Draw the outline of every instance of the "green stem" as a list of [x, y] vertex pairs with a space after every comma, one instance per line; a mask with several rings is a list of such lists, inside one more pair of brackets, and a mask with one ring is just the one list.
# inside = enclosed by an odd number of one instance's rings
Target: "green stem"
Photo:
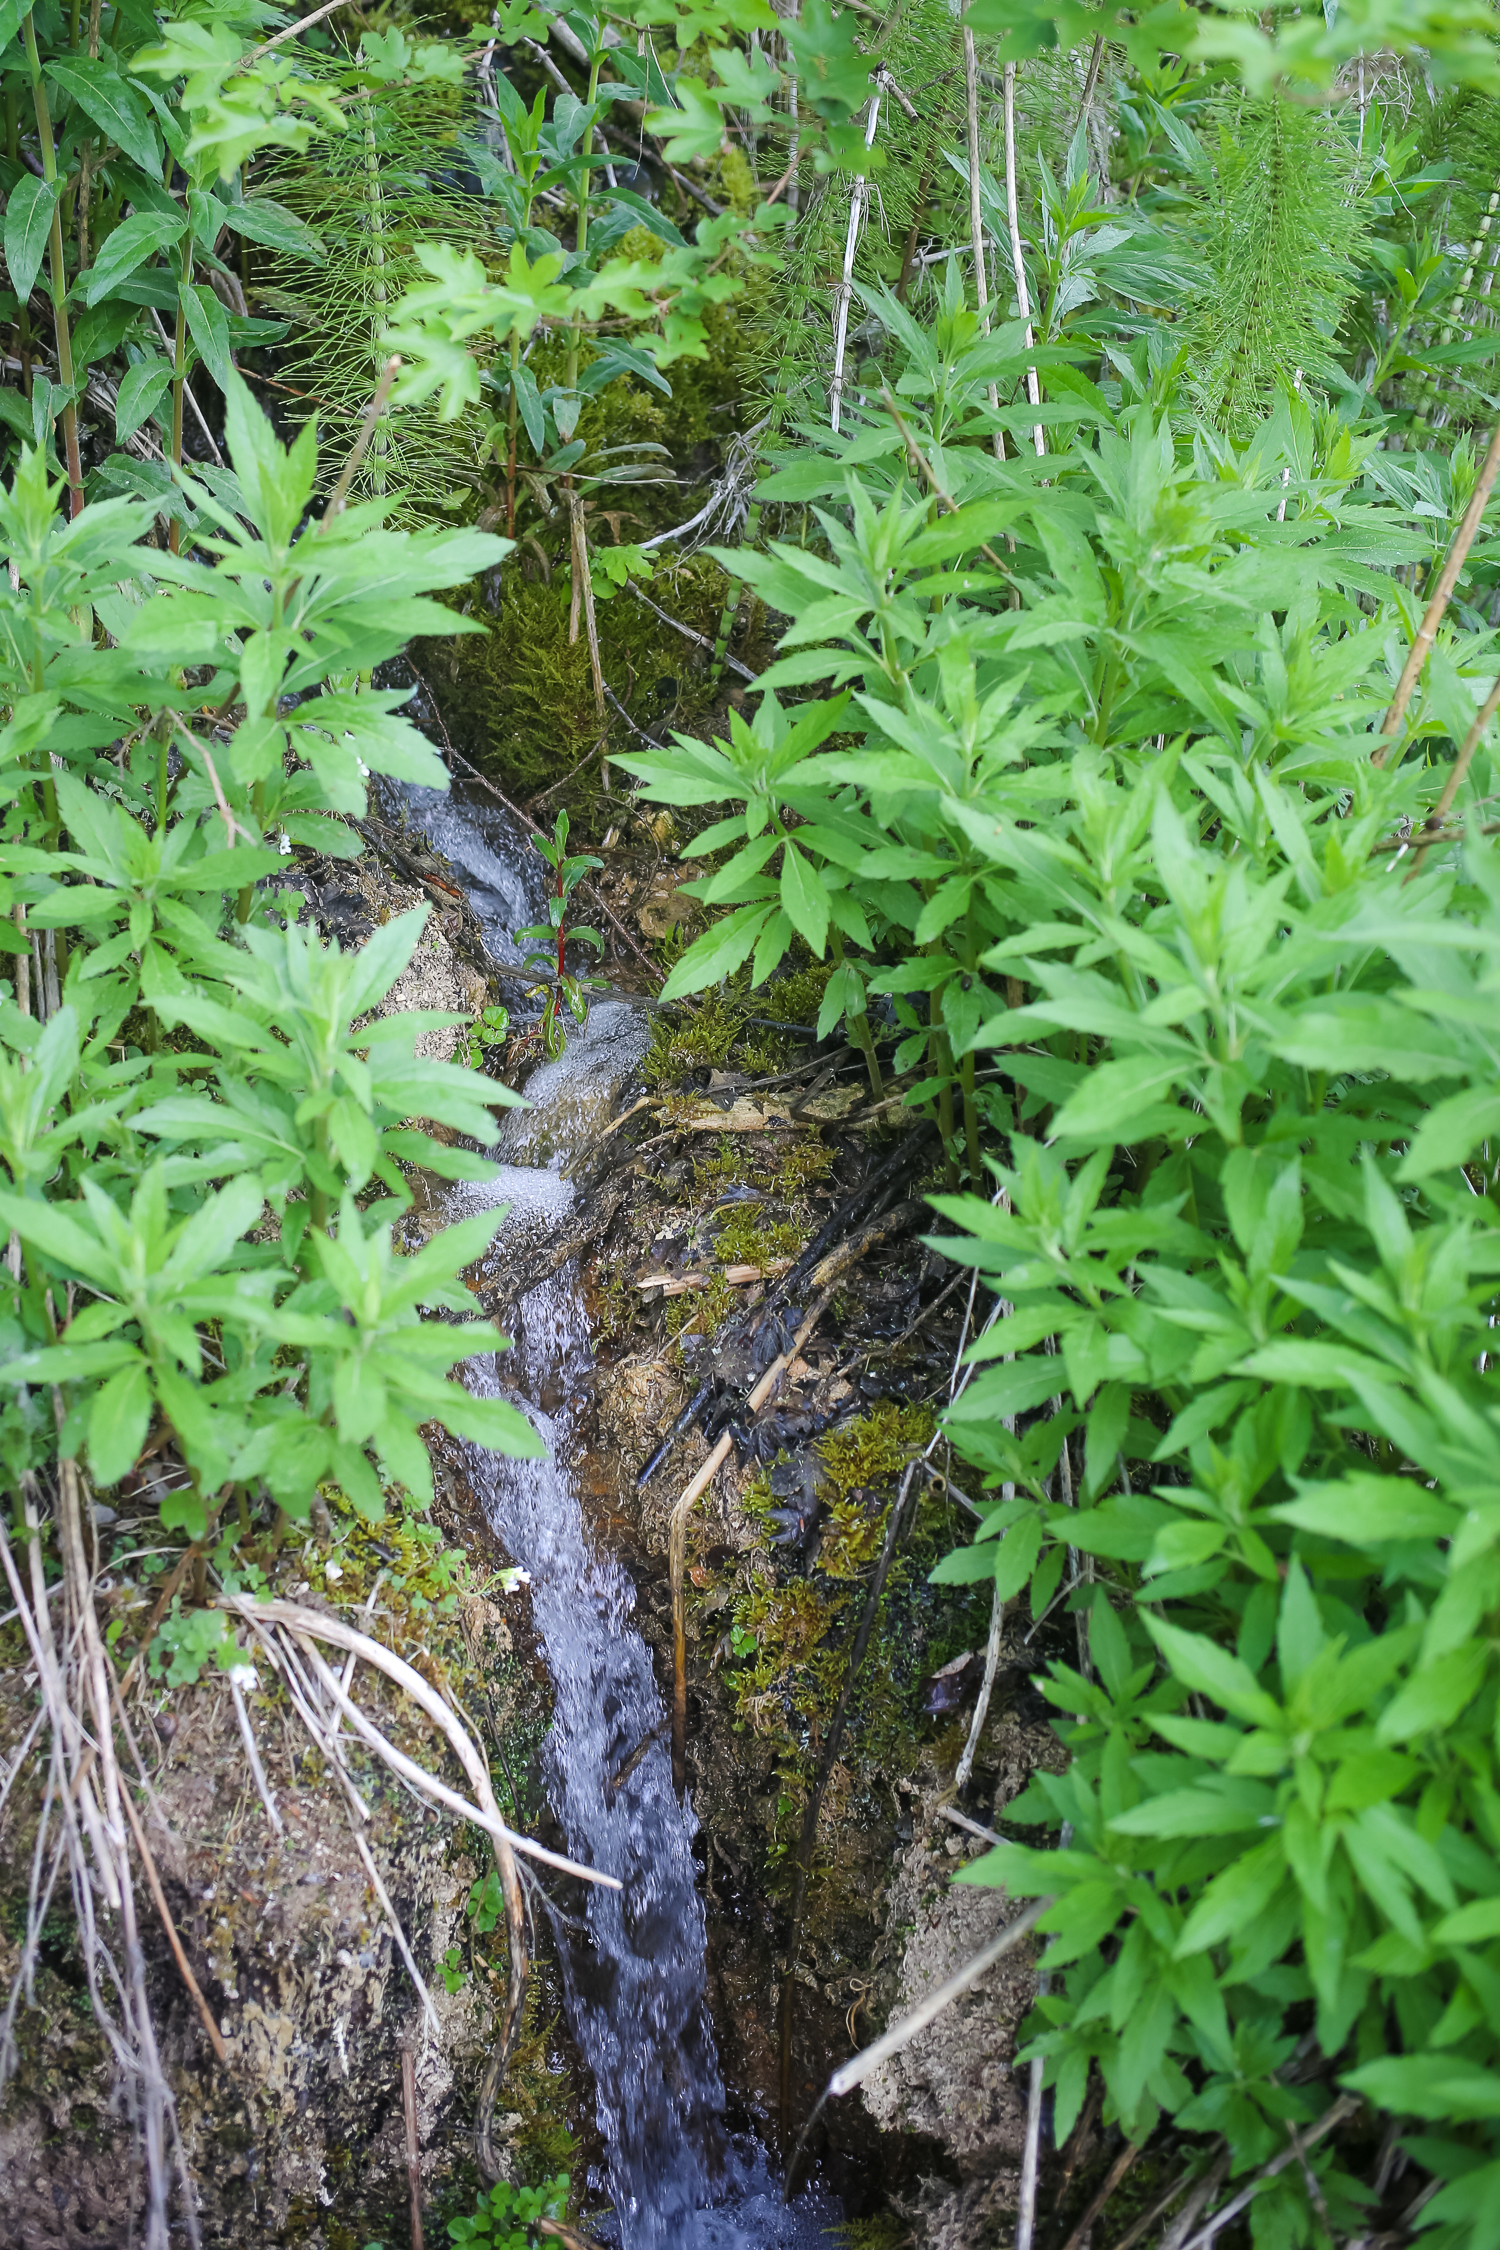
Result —
[[[180, 469], [183, 461], [185, 384], [187, 371], [187, 345], [188, 337], [185, 304], [185, 293], [193, 279], [193, 237], [190, 225], [183, 238], [179, 271], [178, 303], [175, 328], [172, 391], [173, 400], [171, 454], [172, 463]], [[174, 515], [170, 524], [169, 545], [173, 553], [179, 552], [180, 543], [180, 520]]]
[[[586, 256], [588, 231], [591, 168], [586, 163], [582, 169], [577, 201], [576, 250], [580, 264]], [[580, 315], [575, 315], [570, 328], [566, 368], [566, 388], [576, 390], [582, 321]], [[591, 60], [587, 94], [587, 107], [592, 112], [595, 104], [604, 50], [601, 44], [595, 50]], [[582, 155], [587, 159], [593, 152], [593, 126], [591, 121], [583, 138]]]
[[[7, 80], [4, 92], [6, 153], [12, 165], [19, 168], [19, 131], [17, 91], [14, 80]], [[21, 365], [21, 387], [29, 402], [32, 388], [30, 323], [28, 307], [22, 303], [18, 309], [17, 332], [17, 352]]]
[[518, 376], [520, 365], [520, 338], [513, 329], [509, 342], [511, 378], [508, 405], [508, 427], [506, 481], [507, 536], [514, 538], [518, 415]]
[[[384, 364], [385, 348], [381, 333], [388, 292], [386, 277], [386, 226], [373, 102], [367, 95], [364, 104], [364, 156], [368, 221], [371, 240], [371, 263], [375, 273], [370, 292], [372, 306], [377, 308], [372, 326], [372, 358], [378, 375]], [[370, 447], [371, 485], [376, 496], [384, 497], [387, 485], [387, 458], [389, 450], [389, 414], [382, 412]]]
[[962, 1090], [964, 1124], [971, 1190], [978, 1192], [982, 1176], [975, 1080], [976, 1059], [972, 1048], [963, 1055], [959, 1065]]
[[54, 137], [32, 15], [28, 13], [24, 21], [24, 41], [33, 95], [45, 181], [54, 191], [49, 240], [49, 274], [59, 379], [66, 396], [62, 417], [71, 516], [77, 518], [84, 504], [76, 409], [73, 397], [74, 375], [70, 328], [66, 306], [67, 285], [61, 215], [61, 199], [56, 193], [58, 177]]

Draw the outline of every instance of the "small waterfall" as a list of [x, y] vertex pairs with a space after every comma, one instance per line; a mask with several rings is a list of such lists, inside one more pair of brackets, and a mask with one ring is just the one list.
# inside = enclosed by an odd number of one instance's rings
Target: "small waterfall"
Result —
[[[593, 1547], [567, 1464], [593, 1371], [591, 1340], [575, 1268], [566, 1268], [531, 1291], [510, 1316], [513, 1350], [469, 1366], [472, 1387], [513, 1400], [532, 1420], [548, 1446], [544, 1461], [519, 1461], [467, 1447], [474, 1485], [493, 1529], [530, 1578], [534, 1614], [554, 1688], [554, 1716], [544, 1755], [548, 1793], [573, 1857], [620, 1878], [622, 1890], [586, 1889], [587, 1939], [559, 1935], [568, 2012], [576, 2042], [592, 2070], [619, 2250], [825, 2250], [836, 2207], [812, 2189], [787, 2211], [762, 2149], [728, 2141], [721, 2127], [725, 2098], [706, 2001], [706, 1926], [691, 1849], [697, 1822], [673, 1791], [664, 1710], [648, 1649], [630, 1623], [635, 1596], [627, 1572]], [[603, 1122], [649, 1043], [647, 1014], [629, 1001], [601, 1000], [559, 1061], [541, 1066], [526, 1085], [528, 1108], [507, 1113], [496, 1150], [501, 1177], [481, 1186], [431, 1182], [435, 1215], [453, 1220], [483, 1206], [508, 1206], [493, 1258], [560, 1225], [575, 1195], [556, 1167]], [[458, 865], [457, 807], [449, 804], [442, 848]], [[616, 1787], [620, 1769], [654, 1735]]]

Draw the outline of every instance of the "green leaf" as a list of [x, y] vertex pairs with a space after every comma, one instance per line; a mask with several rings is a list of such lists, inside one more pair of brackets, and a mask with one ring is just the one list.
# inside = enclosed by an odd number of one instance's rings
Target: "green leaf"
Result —
[[1500, 1089], [1482, 1087], [1468, 1089], [1438, 1102], [1424, 1117], [1409, 1150], [1398, 1167], [1397, 1179], [1416, 1182], [1466, 1162], [1481, 1142], [1500, 1132]]
[[1455, 2056], [1420, 2054], [1382, 2058], [1343, 2075], [1342, 2083], [1394, 2115], [1411, 2115], [1443, 2123], [1500, 2118], [1500, 2075]]
[[761, 904], [739, 908], [715, 924], [688, 949], [669, 976], [659, 997], [664, 1001], [694, 993], [731, 975], [749, 956], [772, 909]]
[[150, 359], [137, 362], [128, 368], [120, 382], [116, 405], [116, 437], [122, 443], [148, 419], [155, 414], [171, 385], [173, 370], [171, 361]]
[[133, 1467], [144, 1444], [150, 1420], [151, 1392], [147, 1368], [140, 1362], [111, 1377], [96, 1394], [89, 1414], [88, 1445], [90, 1462], [96, 1481], [103, 1486], [113, 1485]]
[[1206, 1636], [1182, 1630], [1147, 1610], [1140, 1619], [1161, 1651], [1176, 1679], [1189, 1689], [1212, 1700], [1233, 1715], [1257, 1725], [1278, 1728], [1282, 1720], [1281, 1708], [1259, 1685], [1249, 1666]]
[[221, 391], [227, 391], [232, 379], [228, 315], [214, 291], [205, 283], [181, 285], [180, 298], [192, 338], [209, 372]]
[[781, 903], [793, 926], [815, 955], [821, 959], [829, 925], [828, 894], [808, 859], [788, 840], [784, 847], [780, 889]]
[[1475, 1699], [1485, 1676], [1489, 1652], [1487, 1643], [1481, 1642], [1450, 1651], [1421, 1669], [1405, 1683], [1381, 1715], [1376, 1728], [1378, 1740], [1387, 1744], [1414, 1740], [1437, 1729], [1449, 1727]]
[[150, 108], [143, 95], [121, 77], [111, 58], [71, 55], [49, 62], [46, 75], [74, 99], [92, 122], [153, 180], [163, 180], [161, 148]]
[[296, 256], [320, 263], [326, 260], [326, 252], [322, 241], [307, 224], [278, 202], [258, 194], [247, 197], [243, 202], [226, 204], [223, 209], [223, 222], [237, 233], [286, 255]]
[[24, 171], [8, 195], [4, 229], [4, 253], [9, 283], [23, 306], [32, 292], [47, 249], [52, 215], [60, 189], [56, 184], [50, 185]]
[[1177, 1957], [1184, 1958], [1222, 1943], [1249, 1928], [1266, 1909], [1287, 1874], [1285, 1852], [1281, 1839], [1277, 1836], [1240, 1857], [1209, 1883], [1190, 1913], [1176, 1946]]
[[1430, 1933], [1435, 1943], [1448, 1945], [1465, 1946], [1483, 1945], [1500, 1936], [1500, 1897], [1488, 1897], [1474, 1900], [1443, 1917]]
[[91, 269], [81, 280], [86, 305], [94, 305], [142, 265], [179, 240], [189, 224], [184, 212], [146, 211], [137, 213], [116, 226], [101, 246]]
[[1445, 1538], [1451, 1536], [1458, 1522], [1456, 1510], [1414, 1479], [1386, 1478], [1356, 1471], [1334, 1483], [1320, 1484], [1294, 1479], [1299, 1498], [1271, 1506], [1270, 1516], [1321, 1537], [1334, 1537], [1354, 1546], [1396, 1540]]

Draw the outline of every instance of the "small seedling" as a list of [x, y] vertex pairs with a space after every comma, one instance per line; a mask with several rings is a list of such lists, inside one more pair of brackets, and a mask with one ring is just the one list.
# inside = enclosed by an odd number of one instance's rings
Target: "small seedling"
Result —
[[542, 1017], [542, 1039], [547, 1058], [555, 1060], [563, 1051], [566, 1036], [562, 1012], [565, 1007], [580, 1028], [587, 1022], [590, 990], [606, 989], [607, 980], [569, 971], [565, 953], [569, 942], [584, 942], [602, 954], [604, 942], [599, 932], [568, 920], [568, 900], [589, 869], [603, 865], [596, 856], [567, 854], [568, 813], [564, 810], [558, 812], [552, 839], [533, 834], [531, 841], [553, 871], [547, 922], [516, 931], [516, 942], [529, 947], [524, 966], [530, 968], [539, 963], [551, 970], [553, 978]]
[[560, 2220], [566, 2215], [569, 2175], [564, 2173], [538, 2187], [518, 2187], [500, 2180], [480, 2197], [471, 2215], [447, 2222], [450, 2243], [485, 2245], [487, 2250], [532, 2250], [538, 2239], [535, 2222], [544, 2219]]
[[470, 1069], [482, 1068], [483, 1052], [486, 1048], [498, 1048], [505, 1042], [509, 1029], [508, 1010], [497, 1004], [490, 1004], [478, 1013], [465, 1035], [465, 1061]]

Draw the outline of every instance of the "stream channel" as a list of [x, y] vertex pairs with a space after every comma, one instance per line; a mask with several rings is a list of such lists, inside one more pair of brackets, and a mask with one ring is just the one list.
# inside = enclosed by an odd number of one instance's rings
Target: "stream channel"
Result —
[[[706, 1922], [692, 1850], [697, 1820], [673, 1790], [663, 1700], [646, 1644], [630, 1623], [636, 1594], [626, 1571], [593, 1541], [569, 1466], [593, 1373], [592, 1343], [576, 1265], [532, 1289], [509, 1316], [513, 1349], [469, 1364], [470, 1387], [508, 1398], [526, 1413], [547, 1445], [546, 1459], [523, 1462], [467, 1447], [475, 1495], [511, 1558], [530, 1575], [534, 1619], [555, 1695], [544, 1759], [546, 1788], [572, 1857], [619, 1878], [623, 1888], [586, 1887], [587, 1933], [555, 1923], [571, 2032], [592, 2076], [606, 2173], [597, 2183], [615, 2208], [599, 2232], [628, 2250], [825, 2250], [841, 2209], [814, 2186], [783, 2210], [780, 2181], [762, 2146], [724, 2131], [725, 2092], [707, 2003]], [[528, 1107], [506, 1112], [494, 1152], [501, 1176], [483, 1185], [430, 1182], [434, 1218], [444, 1223], [504, 1204], [508, 1216], [487, 1263], [496, 1272], [521, 1244], [553, 1230], [570, 1210], [575, 1190], [561, 1172], [570, 1155], [608, 1119], [650, 1043], [650, 1010], [638, 1000], [601, 994], [560, 1060], [538, 1066], [524, 1087]], [[513, 930], [543, 918], [538, 857], [506, 814], [471, 787], [456, 783], [450, 796], [411, 788], [403, 794], [409, 819], [446, 858], [468, 893], [497, 966], [519, 965]], [[618, 1783], [619, 1770], [649, 1736], [651, 1745]]]

